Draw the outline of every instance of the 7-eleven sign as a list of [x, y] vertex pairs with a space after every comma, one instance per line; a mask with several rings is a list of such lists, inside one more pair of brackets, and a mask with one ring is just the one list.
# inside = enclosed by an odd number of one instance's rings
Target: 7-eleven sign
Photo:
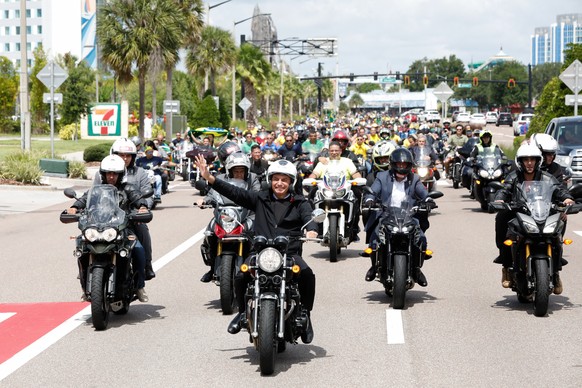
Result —
[[93, 107], [89, 116], [88, 125], [88, 136], [121, 136], [121, 113], [120, 104], [100, 104]]

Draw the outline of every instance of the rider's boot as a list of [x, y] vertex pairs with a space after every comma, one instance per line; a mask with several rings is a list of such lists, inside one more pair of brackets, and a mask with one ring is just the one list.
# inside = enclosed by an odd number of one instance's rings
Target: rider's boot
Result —
[[304, 344], [308, 344], [312, 342], [314, 336], [314, 332], [309, 312], [307, 312], [307, 325], [305, 330], [301, 335], [301, 339]]
[[560, 295], [563, 291], [563, 287], [561, 279], [559, 275], [559, 273], [555, 273], [554, 276], [554, 284], [553, 293], [557, 295]]
[[512, 283], [511, 276], [509, 268], [504, 266], [502, 269], [502, 287], [505, 288], [510, 288], [512, 287]]
[[427, 280], [421, 269], [417, 267], [414, 271], [413, 276], [414, 274], [413, 278], [417, 284], [418, 284], [422, 287], [426, 287], [428, 283], [427, 284]]
[[231, 334], [237, 334], [243, 327], [247, 328], [247, 324], [246, 313], [244, 312], [240, 312], [242, 313], [238, 313], [235, 317], [230, 323], [228, 327], [228, 332]]
[[372, 252], [370, 257], [371, 259], [371, 266], [367, 272], [365, 278], [366, 281], [369, 282], [375, 280], [376, 276], [377, 269], [376, 260], [376, 251]]

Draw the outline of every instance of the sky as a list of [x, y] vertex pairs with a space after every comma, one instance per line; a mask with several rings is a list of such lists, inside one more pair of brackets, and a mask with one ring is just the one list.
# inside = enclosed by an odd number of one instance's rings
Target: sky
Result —
[[[261, 13], [269, 13], [277, 29], [279, 39], [298, 37], [302, 39], [315, 38], [337, 38], [338, 55], [330, 58], [298, 58], [290, 62], [293, 72], [301, 76], [315, 75], [318, 61], [323, 64], [323, 74], [365, 74], [395, 72], [405, 72], [413, 61], [424, 58], [433, 59], [455, 55], [467, 65], [472, 62], [481, 62], [498, 53], [502, 47], [505, 54], [513, 57], [524, 64], [531, 63], [531, 37], [536, 27], [547, 27], [556, 22], [556, 16], [561, 14], [582, 13], [582, 2], [578, 0], [391, 0], [261, 0], [233, 0], [210, 10], [209, 18], [210, 24], [232, 31], [234, 22], [252, 16], [255, 6], [259, 6]], [[236, 25], [237, 43], [241, 33], [250, 38], [251, 20]], [[205, 3], [212, 6], [224, 0], [212, 0]]]

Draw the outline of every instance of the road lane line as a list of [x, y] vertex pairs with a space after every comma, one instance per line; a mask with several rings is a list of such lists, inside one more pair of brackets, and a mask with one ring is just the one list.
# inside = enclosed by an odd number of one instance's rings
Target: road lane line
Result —
[[401, 310], [387, 309], [386, 312], [387, 343], [388, 344], [403, 344], [405, 343]]
[[582, 236], [582, 231], [574, 231], [574, 233], [580, 236]]
[[[1, 381], [58, 341], [64, 337], [90, 318], [91, 314], [91, 305], [88, 306], [31, 344], [0, 365], [0, 381]], [[203, 229], [154, 262], [153, 267], [155, 271], [161, 269], [198, 242], [203, 238], [205, 229]], [[9, 318], [14, 314], [10, 313], [8, 314], [0, 314], [0, 322]]]
[[16, 314], [17, 313], [0, 313], [0, 323], [8, 319]]

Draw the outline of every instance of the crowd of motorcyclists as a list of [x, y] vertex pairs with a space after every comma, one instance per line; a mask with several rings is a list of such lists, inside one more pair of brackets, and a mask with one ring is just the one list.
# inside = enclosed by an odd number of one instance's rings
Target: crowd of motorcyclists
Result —
[[[220, 212], [221, 197], [249, 211], [241, 227], [270, 242], [283, 235], [294, 237], [287, 243], [286, 254], [298, 267], [296, 280], [307, 319], [300, 336], [304, 343], [311, 343], [314, 334], [311, 316], [315, 292], [315, 275], [302, 256], [301, 237], [329, 242], [329, 218], [323, 228], [314, 222], [312, 212], [317, 192], [321, 190], [320, 199], [328, 195], [331, 203], [351, 201], [352, 213], [338, 217], [346, 222], [337, 229], [349, 234], [346, 243], [359, 240], [361, 214], [367, 249], [359, 255], [371, 258], [371, 266], [365, 275], [366, 282], [381, 279], [388, 295], [398, 295], [396, 257], [382, 261], [379, 255], [396, 249], [387, 234], [391, 233], [387, 218], [395, 208], [411, 208], [412, 225], [408, 288], [416, 284], [426, 288], [428, 281], [421, 269], [425, 261], [431, 258], [425, 233], [429, 226], [428, 215], [435, 204], [437, 181], [442, 178], [450, 180], [454, 188], [464, 186], [471, 197], [479, 201], [483, 210], [491, 210], [490, 202], [512, 202], [518, 185], [526, 181], [545, 180], [556, 186], [554, 200], [562, 205], [574, 205], [574, 198], [568, 192], [563, 169], [554, 161], [557, 147], [554, 139], [546, 135], [536, 135], [518, 149], [515, 163], [510, 162], [493, 139], [492, 132], [449, 123], [418, 123], [379, 114], [359, 114], [322, 122], [315, 118], [293, 123], [282, 123], [274, 131], [252, 125], [245, 130], [234, 129], [218, 143], [206, 136], [195, 139], [179, 134], [168, 144], [162, 136], [144, 143], [139, 138], [117, 140], [110, 153], [120, 157], [126, 166], [115, 183], [122, 191], [130, 187], [143, 191], [153, 185], [154, 196], [139, 201], [140, 211], [153, 208], [167, 188], [171, 167], [175, 166], [168, 155], [185, 142], [193, 143], [189, 168], [196, 172], [196, 186], [204, 196], [195, 204], [201, 207], [213, 205], [217, 216], [230, 221], [233, 213]], [[502, 265], [502, 286], [509, 289], [515, 285], [508, 269], [514, 265], [511, 248], [504, 243], [508, 236], [516, 233], [512, 222], [517, 212], [508, 210], [497, 213], [495, 231], [499, 256], [494, 262]], [[233, 334], [251, 327], [247, 309], [251, 291], [256, 292], [252, 273], [233, 269], [233, 290], [238, 313], [227, 328]], [[209, 223], [200, 249], [204, 264], [210, 268], [200, 280], [205, 283], [225, 281], [218, 269], [222, 235], [216, 235], [216, 219]], [[139, 301], [147, 301], [143, 281], [155, 277], [151, 263], [151, 239], [146, 224], [137, 224], [134, 229], [139, 242]], [[260, 255], [257, 248], [247, 239], [239, 254], [244, 265], [254, 267]], [[553, 274], [553, 293], [560, 294], [563, 288], [558, 272], [565, 263], [563, 258]], [[100, 172], [95, 178], [95, 184], [103, 183], [109, 171], [104, 160]], [[353, 192], [348, 198], [342, 190], [346, 183]], [[366, 178], [361, 188], [356, 184], [357, 178]], [[82, 204], [78, 200], [72, 208], [79, 209]], [[148, 177], [146, 170], [154, 171], [154, 177]], [[503, 183], [501, 189], [489, 182]], [[314, 180], [322, 183], [309, 185]]]

